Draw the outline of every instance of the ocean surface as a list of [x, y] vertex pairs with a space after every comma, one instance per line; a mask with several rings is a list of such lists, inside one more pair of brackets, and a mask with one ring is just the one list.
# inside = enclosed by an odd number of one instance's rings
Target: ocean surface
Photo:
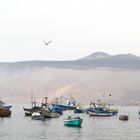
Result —
[[[118, 116], [108, 117], [90, 117], [86, 114], [78, 114], [83, 120], [82, 127], [78, 128], [76, 127], [72, 127], [64, 126], [63, 121], [63, 120], [67, 114], [76, 115], [78, 115], [73, 113], [73, 111], [67, 111], [63, 113], [65, 114], [59, 117], [61, 118], [46, 119], [45, 121], [37, 120], [33, 120], [29, 117], [25, 117], [24, 114], [23, 107], [30, 107], [30, 105], [17, 104], [13, 104], [11, 117], [7, 118], [0, 118], [0, 140], [140, 140], [140, 121], [138, 113], [139, 109], [138, 107], [131, 107], [127, 106], [119, 107], [119, 112]], [[121, 114], [129, 115], [129, 120], [127, 121], [120, 121], [119, 119], [119, 115], [123, 115]]]

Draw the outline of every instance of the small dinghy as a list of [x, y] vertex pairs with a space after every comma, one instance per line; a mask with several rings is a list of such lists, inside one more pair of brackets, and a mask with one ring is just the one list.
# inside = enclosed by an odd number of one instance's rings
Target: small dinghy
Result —
[[76, 117], [68, 116], [68, 118], [64, 119], [64, 125], [71, 126], [81, 126], [81, 125], [83, 121], [84, 120], [79, 117], [80, 116]]

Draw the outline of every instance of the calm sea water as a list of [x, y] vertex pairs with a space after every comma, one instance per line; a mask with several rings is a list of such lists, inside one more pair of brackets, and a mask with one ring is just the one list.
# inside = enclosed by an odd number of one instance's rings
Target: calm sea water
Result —
[[29, 105], [23, 105], [19, 104], [19, 105], [15, 104], [17, 105], [13, 105], [12, 112], [12, 116], [9, 118], [0, 118], [0, 140], [140, 140], [140, 120], [138, 114], [139, 107], [120, 107], [119, 110], [119, 114], [125, 114], [129, 115], [129, 121], [119, 121], [118, 116], [108, 117], [104, 118], [94, 117], [90, 117], [86, 114], [82, 114], [78, 115], [83, 119], [82, 127], [81, 128], [71, 127], [64, 126], [63, 121], [65, 114], [69, 114], [73, 114], [73, 111], [69, 111], [65, 112], [64, 113], [60, 118], [48, 119], [44, 121], [37, 120], [33, 120], [29, 117], [25, 117], [24, 115], [23, 106], [25, 107], [29, 107]]

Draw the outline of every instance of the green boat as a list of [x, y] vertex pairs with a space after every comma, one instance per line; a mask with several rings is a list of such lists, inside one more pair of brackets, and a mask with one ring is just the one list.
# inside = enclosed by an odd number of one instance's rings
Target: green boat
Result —
[[74, 117], [68, 116], [68, 118], [64, 119], [64, 125], [71, 126], [81, 126], [83, 119], [82, 119], [78, 116], [79, 117]]

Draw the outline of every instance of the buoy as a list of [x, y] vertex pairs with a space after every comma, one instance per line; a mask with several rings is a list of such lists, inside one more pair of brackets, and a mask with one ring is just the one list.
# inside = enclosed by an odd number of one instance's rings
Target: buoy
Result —
[[122, 120], [126, 121], [130, 118], [126, 115], [120, 115], [119, 118], [119, 120]]

